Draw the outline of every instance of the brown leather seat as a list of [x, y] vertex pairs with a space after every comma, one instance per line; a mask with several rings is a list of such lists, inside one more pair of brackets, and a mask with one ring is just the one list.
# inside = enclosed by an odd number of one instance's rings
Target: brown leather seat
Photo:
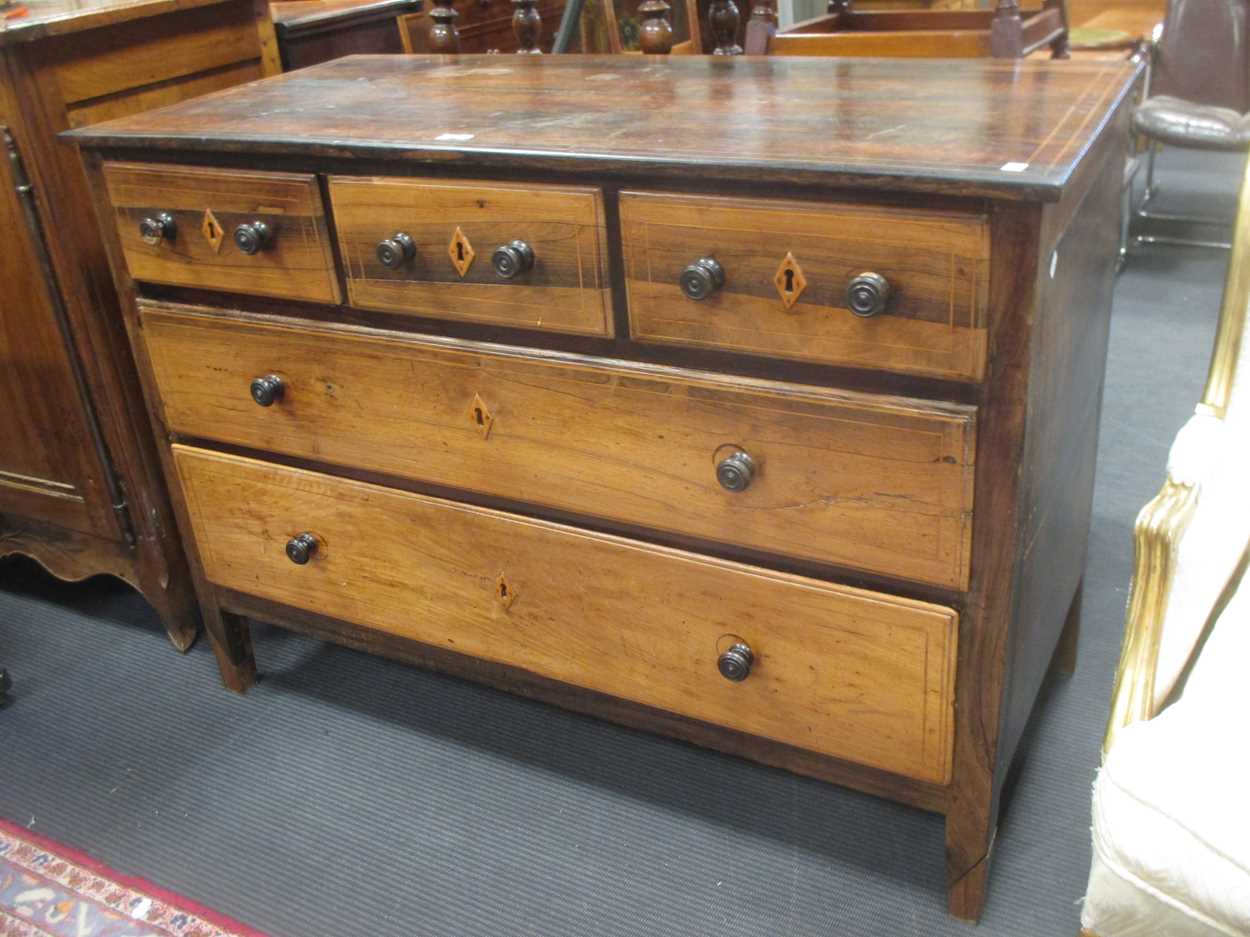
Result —
[[1167, 243], [1226, 248], [1230, 246], [1226, 221], [1209, 217], [1156, 210], [1151, 207], [1156, 194], [1155, 157], [1161, 145], [1204, 150], [1245, 151], [1250, 149], [1250, 28], [1250, 0], [1169, 0], [1162, 35], [1154, 50], [1149, 96], [1133, 115], [1133, 128], [1150, 142], [1147, 158], [1145, 191], [1132, 225], [1135, 243]]
[[1250, 148], [1250, 115], [1243, 115], [1229, 108], [1194, 103], [1166, 95], [1150, 97], [1133, 114], [1133, 127], [1135, 131], [1161, 143], [1189, 148], [1234, 151]]

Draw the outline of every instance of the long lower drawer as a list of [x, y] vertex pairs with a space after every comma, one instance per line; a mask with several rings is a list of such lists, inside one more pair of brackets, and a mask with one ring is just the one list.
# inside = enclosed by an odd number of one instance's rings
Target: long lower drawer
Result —
[[958, 614], [948, 608], [780, 573], [316, 473], [175, 444], [174, 456], [206, 574], [211, 583], [473, 656], [512, 665], [549, 678], [836, 757], [940, 784], [949, 779]]
[[[176, 433], [459, 489], [668, 532], [957, 588], [967, 586], [972, 522], [976, 408], [573, 355], [251, 318], [144, 303], [143, 330], [167, 425]], [[257, 377], [282, 388], [259, 407], [248, 388]]]

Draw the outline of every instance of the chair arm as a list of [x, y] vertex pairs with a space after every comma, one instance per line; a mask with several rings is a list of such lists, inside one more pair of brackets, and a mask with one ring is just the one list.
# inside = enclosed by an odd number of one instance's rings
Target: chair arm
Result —
[[1201, 407], [1179, 431], [1169, 453], [1167, 478], [1157, 495], [1140, 510], [1134, 527], [1134, 564], [1120, 659], [1116, 675], [1109, 720], [1103, 743], [1103, 754], [1110, 750], [1117, 731], [1134, 722], [1150, 718], [1155, 713], [1157, 664], [1183, 536], [1197, 508], [1204, 475], [1219, 463], [1223, 423]]

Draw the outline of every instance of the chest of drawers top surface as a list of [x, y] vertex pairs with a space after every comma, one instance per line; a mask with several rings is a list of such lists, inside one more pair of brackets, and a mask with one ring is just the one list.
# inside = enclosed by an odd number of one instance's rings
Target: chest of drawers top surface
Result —
[[650, 178], [857, 186], [1056, 201], [1141, 66], [1116, 61], [1090, 64], [964, 60], [799, 59], [601, 56], [516, 57], [354, 56], [166, 108], [76, 131], [71, 135], [82, 143], [170, 150], [382, 159], [429, 165], [455, 163], [597, 174], [644, 173]]

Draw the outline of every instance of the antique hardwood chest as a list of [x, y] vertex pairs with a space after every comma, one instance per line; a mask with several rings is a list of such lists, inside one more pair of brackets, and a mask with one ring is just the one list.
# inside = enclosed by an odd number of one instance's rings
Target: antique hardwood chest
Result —
[[130, 332], [214, 648], [227, 686], [242, 691], [255, 677], [248, 617], [429, 665], [945, 814], [951, 912], [975, 918], [983, 902], [1001, 785], [1048, 667], [1073, 665], [1116, 248], [1128, 100], [1136, 65], [968, 61], [463, 56], [347, 59], [78, 132]]

